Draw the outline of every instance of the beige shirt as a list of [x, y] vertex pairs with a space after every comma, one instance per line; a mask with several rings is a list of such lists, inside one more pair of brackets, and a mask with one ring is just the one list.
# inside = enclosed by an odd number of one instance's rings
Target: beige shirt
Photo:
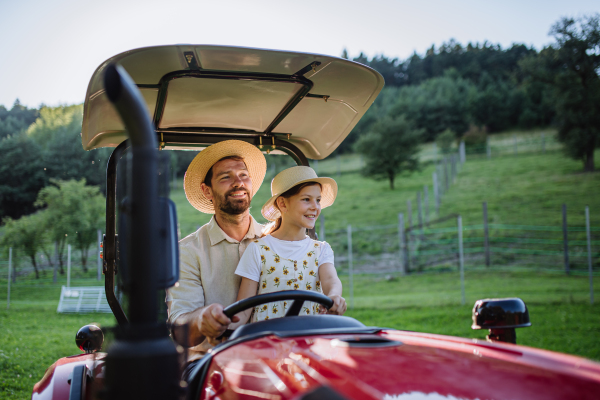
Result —
[[[209, 223], [203, 226], [194, 233], [186, 237], [179, 242], [180, 276], [178, 283], [167, 291], [167, 304], [169, 312], [168, 322], [174, 323], [181, 315], [211, 304], [217, 303], [226, 307], [236, 301], [241, 280], [240, 276], [235, 275], [235, 271], [241, 257], [247, 247], [254, 239], [259, 238], [264, 227], [252, 217], [250, 227], [243, 240], [239, 242], [227, 235], [219, 226], [213, 216]], [[206, 339], [201, 345], [190, 348], [188, 362], [203, 357], [207, 350], [213, 347]]]

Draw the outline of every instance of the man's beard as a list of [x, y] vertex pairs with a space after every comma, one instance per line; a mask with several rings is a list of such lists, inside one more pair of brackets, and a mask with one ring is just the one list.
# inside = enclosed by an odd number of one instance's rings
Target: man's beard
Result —
[[[236, 188], [238, 189], [233, 189], [227, 192], [223, 197], [219, 196], [219, 203], [218, 208], [223, 212], [230, 215], [238, 215], [244, 213], [250, 206], [250, 193], [244, 188]], [[228, 195], [237, 191], [243, 191], [248, 195], [242, 199], [233, 199]]]

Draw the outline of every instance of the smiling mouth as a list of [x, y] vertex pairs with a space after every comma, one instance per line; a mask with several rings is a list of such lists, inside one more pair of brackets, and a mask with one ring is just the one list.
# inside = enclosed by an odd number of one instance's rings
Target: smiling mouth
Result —
[[228, 194], [228, 197], [230, 197], [234, 199], [241, 199], [245, 198], [248, 194], [246, 191], [235, 191]]
[[307, 218], [312, 219], [316, 218], [316, 215], [314, 214], [310, 214], [308, 215], [303, 215]]

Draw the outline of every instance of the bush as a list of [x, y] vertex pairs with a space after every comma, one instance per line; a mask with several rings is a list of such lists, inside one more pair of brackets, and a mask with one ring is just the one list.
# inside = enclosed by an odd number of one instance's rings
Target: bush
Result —
[[480, 153], [486, 153], [487, 135], [487, 129], [484, 127], [479, 127], [472, 124], [467, 131], [463, 136], [463, 140], [465, 144], [465, 149], [467, 153], [471, 154]]
[[452, 150], [453, 143], [456, 139], [456, 135], [451, 129], [447, 129], [440, 133], [436, 139], [436, 144], [440, 150], [444, 154], [449, 154]]

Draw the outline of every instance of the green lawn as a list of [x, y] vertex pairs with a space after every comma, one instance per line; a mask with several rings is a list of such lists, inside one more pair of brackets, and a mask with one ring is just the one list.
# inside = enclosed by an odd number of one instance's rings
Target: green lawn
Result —
[[[461, 305], [460, 283], [458, 273], [434, 274], [416, 274], [389, 280], [374, 276], [354, 276], [354, 308], [346, 313], [367, 325], [484, 339], [486, 332], [471, 330], [471, 309], [475, 300], [482, 298], [519, 296], [527, 303], [533, 326], [517, 330], [519, 344], [574, 354], [600, 361], [600, 304], [590, 305], [587, 278], [528, 272], [501, 272], [467, 271], [465, 280], [467, 304]], [[44, 284], [38, 285], [31, 281], [19, 283], [14, 287], [10, 309], [6, 310], [5, 302], [0, 303], [0, 324], [2, 331], [0, 338], [0, 399], [21, 399], [29, 397], [34, 383], [42, 377], [46, 368], [59, 358], [79, 353], [74, 341], [75, 334], [81, 326], [92, 322], [111, 327], [115, 322], [112, 315], [102, 314], [72, 315], [57, 314], [56, 309], [60, 292], [60, 285]], [[342, 276], [345, 298], [350, 302], [348, 276]], [[98, 284], [92, 279], [74, 281], [73, 285]], [[600, 288], [600, 278], [596, 278], [595, 286]], [[0, 286], [6, 287], [5, 280]]]

